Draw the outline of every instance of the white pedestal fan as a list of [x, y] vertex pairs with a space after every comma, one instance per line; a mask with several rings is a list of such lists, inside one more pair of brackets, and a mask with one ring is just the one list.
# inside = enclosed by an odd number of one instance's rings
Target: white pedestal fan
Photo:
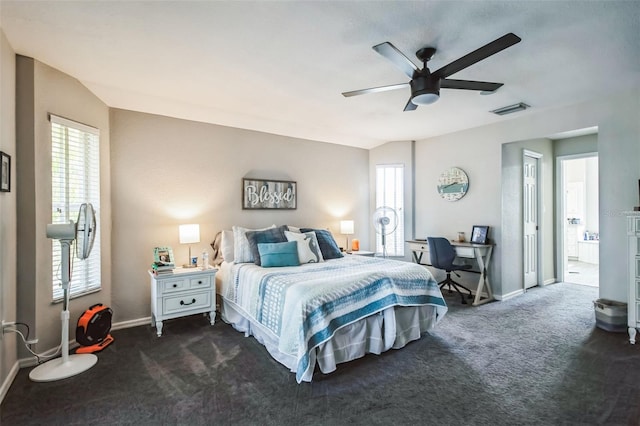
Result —
[[392, 207], [382, 206], [375, 209], [372, 219], [374, 228], [377, 233], [381, 235], [382, 253], [385, 259], [387, 255], [386, 246], [386, 236], [392, 234], [396, 229], [398, 225], [398, 216], [396, 212]]
[[67, 224], [47, 224], [47, 237], [59, 240], [61, 247], [61, 262], [62, 286], [64, 294], [63, 307], [61, 314], [62, 331], [61, 336], [61, 357], [47, 361], [32, 370], [29, 375], [30, 380], [37, 382], [45, 382], [58, 380], [74, 376], [87, 370], [97, 363], [97, 356], [93, 354], [79, 354], [69, 355], [69, 295], [70, 273], [71, 245], [76, 240], [76, 254], [79, 259], [84, 260], [89, 256], [95, 239], [96, 227], [95, 213], [92, 204], [85, 203], [80, 206], [77, 223], [71, 221]]

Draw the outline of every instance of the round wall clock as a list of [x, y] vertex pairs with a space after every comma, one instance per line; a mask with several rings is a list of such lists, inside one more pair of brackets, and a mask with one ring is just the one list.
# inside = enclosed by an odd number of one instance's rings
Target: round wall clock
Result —
[[467, 193], [469, 186], [469, 182], [467, 174], [462, 169], [455, 167], [451, 167], [443, 172], [438, 179], [437, 189], [442, 198], [448, 201], [456, 201], [462, 198]]

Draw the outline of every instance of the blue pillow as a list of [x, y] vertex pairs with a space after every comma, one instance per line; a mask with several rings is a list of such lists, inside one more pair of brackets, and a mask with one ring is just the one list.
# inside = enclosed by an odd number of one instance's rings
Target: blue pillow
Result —
[[292, 242], [270, 243], [258, 243], [257, 245], [261, 262], [261, 266], [266, 268], [269, 267], [296, 266], [300, 264], [298, 259], [297, 242], [291, 241]]
[[250, 231], [245, 234], [249, 244], [249, 248], [252, 254], [253, 262], [260, 267], [261, 261], [258, 246], [259, 243], [269, 243], [288, 242], [284, 232], [288, 228], [284, 225], [279, 227], [266, 229], [267, 230]]
[[304, 233], [314, 231], [324, 260], [344, 257], [341, 252], [330, 231], [321, 229], [301, 228], [301, 232]]

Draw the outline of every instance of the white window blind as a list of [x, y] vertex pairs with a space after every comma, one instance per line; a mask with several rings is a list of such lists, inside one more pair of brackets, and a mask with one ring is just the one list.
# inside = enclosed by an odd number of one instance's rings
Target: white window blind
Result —
[[[386, 247], [385, 249], [387, 256], [393, 256], [404, 257], [404, 166], [400, 164], [392, 164], [390, 165], [376, 165], [376, 208], [385, 206], [394, 209], [398, 216], [398, 226], [394, 232], [386, 236], [385, 242]], [[383, 253], [382, 240], [381, 235], [376, 234], [376, 253]]]
[[[69, 291], [71, 297], [99, 290], [101, 286], [100, 223], [100, 185], [99, 130], [61, 117], [50, 115], [52, 150], [52, 223], [67, 223], [71, 220], [77, 221], [81, 203], [91, 203], [95, 210], [97, 225], [95, 240], [90, 256], [85, 260], [79, 260], [75, 255], [76, 246], [72, 246], [71, 261], [71, 277]], [[61, 250], [59, 241], [52, 238], [53, 301], [63, 300], [63, 291], [61, 284]]]

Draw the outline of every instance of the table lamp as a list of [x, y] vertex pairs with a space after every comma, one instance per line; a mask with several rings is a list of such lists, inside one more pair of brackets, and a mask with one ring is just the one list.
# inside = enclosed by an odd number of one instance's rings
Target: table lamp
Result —
[[179, 226], [179, 242], [182, 244], [189, 244], [189, 256], [187, 264], [182, 266], [186, 268], [196, 267], [197, 265], [192, 264], [191, 259], [191, 243], [200, 243], [200, 235], [199, 224], [186, 224]]
[[348, 237], [348, 235], [354, 234], [354, 221], [352, 220], [344, 220], [340, 222], [340, 230], [341, 234], [346, 235], [347, 235], [346, 240], [345, 252], [349, 250]]

